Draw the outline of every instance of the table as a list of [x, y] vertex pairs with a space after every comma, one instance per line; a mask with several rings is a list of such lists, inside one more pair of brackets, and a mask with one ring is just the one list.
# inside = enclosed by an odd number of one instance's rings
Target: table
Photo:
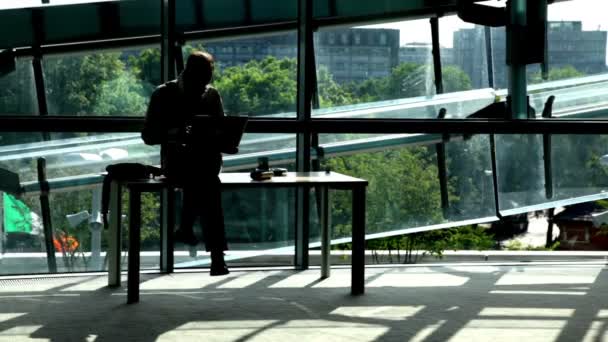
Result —
[[[330, 265], [329, 261], [330, 251], [329, 206], [329, 189], [350, 190], [352, 194], [352, 263], [351, 294], [355, 295], [364, 294], [365, 208], [365, 202], [367, 181], [334, 172], [290, 172], [285, 176], [276, 176], [269, 180], [255, 181], [250, 178], [249, 173], [221, 173], [220, 178], [223, 189], [238, 188], [301, 188], [307, 190], [314, 188], [320, 191], [321, 213], [321, 247], [322, 255], [321, 278], [330, 277]], [[111, 186], [110, 205], [110, 223], [108, 259], [109, 286], [120, 286], [121, 218], [121, 191], [124, 186], [129, 192], [129, 246], [127, 303], [139, 302], [141, 199], [142, 192], [161, 192], [161, 271], [169, 273], [173, 271], [174, 186], [161, 177], [160, 179], [144, 179], [128, 181], [113, 181]], [[308, 233], [305, 238], [309, 239]]]

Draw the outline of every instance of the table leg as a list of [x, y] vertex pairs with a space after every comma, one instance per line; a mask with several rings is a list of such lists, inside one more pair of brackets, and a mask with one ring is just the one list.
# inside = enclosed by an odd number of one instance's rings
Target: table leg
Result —
[[320, 190], [320, 209], [321, 213], [320, 217], [321, 231], [321, 252], [322, 256], [321, 263], [321, 278], [324, 279], [330, 277], [330, 252], [331, 246], [330, 235], [330, 229], [329, 200], [329, 194], [328, 187], [320, 187], [319, 192]]
[[309, 218], [310, 208], [309, 204], [310, 196], [310, 187], [299, 187], [296, 191], [297, 196], [296, 199], [296, 219], [295, 264], [296, 269], [305, 270], [309, 268], [309, 260], [310, 222]]
[[121, 205], [121, 194], [122, 188], [120, 184], [115, 181], [111, 183], [111, 188], [109, 209], [110, 219], [109, 223], [108, 250], [107, 254], [108, 260], [108, 286], [112, 287], [116, 287], [121, 285], [121, 236], [121, 218], [122, 214]]
[[351, 272], [352, 276], [351, 291], [351, 295], [359, 295], [364, 293], [365, 251], [365, 206], [366, 196], [365, 192], [366, 188], [362, 186], [358, 186], [353, 189], [352, 210], [352, 268]]
[[139, 302], [140, 254], [140, 237], [141, 215], [141, 192], [134, 189], [130, 189], [129, 196], [129, 247], [128, 270], [128, 283], [127, 304]]
[[172, 273], [174, 265], [174, 254], [173, 233], [175, 222], [174, 207], [175, 209], [175, 193], [173, 188], [164, 188], [161, 193], [161, 205], [162, 209], [161, 226], [161, 272], [168, 273]]

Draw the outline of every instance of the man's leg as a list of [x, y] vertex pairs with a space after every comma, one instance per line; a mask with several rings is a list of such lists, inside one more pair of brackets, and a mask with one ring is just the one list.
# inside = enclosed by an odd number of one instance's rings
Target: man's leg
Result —
[[197, 214], [197, 189], [189, 184], [183, 187], [183, 195], [181, 215], [181, 220], [179, 228], [175, 233], [175, 240], [179, 241], [190, 246], [194, 246], [198, 244], [198, 240], [194, 234], [193, 227]]
[[224, 260], [224, 251], [228, 249], [225, 231], [221, 192], [221, 184], [218, 177], [214, 176], [210, 181], [205, 184], [201, 184], [201, 199], [200, 204], [202, 221], [205, 223], [203, 228], [206, 250], [211, 253], [212, 264], [211, 265], [211, 275], [221, 275], [228, 274], [229, 272]]

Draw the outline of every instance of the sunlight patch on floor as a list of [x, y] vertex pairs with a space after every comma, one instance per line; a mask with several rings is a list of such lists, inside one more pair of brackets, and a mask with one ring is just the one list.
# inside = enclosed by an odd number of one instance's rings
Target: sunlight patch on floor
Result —
[[568, 321], [564, 320], [539, 320], [535, 319], [517, 320], [485, 319], [475, 319], [470, 321], [447, 341], [455, 342], [487, 341], [490, 336], [493, 342], [511, 342], [519, 340], [522, 341], [533, 341], [537, 342], [546, 341], [555, 341]]
[[26, 313], [0, 313], [0, 323], [8, 321], [19, 317], [28, 314]]
[[426, 273], [420, 274], [411, 274], [403, 273], [405, 274], [388, 273], [380, 276], [368, 284], [367, 287], [441, 287], [462, 286], [471, 278], [441, 273], [427, 274]]
[[140, 290], [159, 290], [163, 289], [168, 290], [176, 290], [199, 289], [224, 281], [228, 278], [235, 278], [233, 275], [217, 277], [212, 277], [207, 273], [194, 274], [166, 275], [157, 277], [143, 281], [140, 285]]
[[6, 330], [0, 331], [0, 336], [15, 336], [30, 335], [32, 334], [39, 329], [43, 327], [43, 325], [17, 325]]
[[309, 272], [301, 272], [303, 273], [298, 273], [290, 276], [270, 286], [270, 288], [303, 288], [317, 281], [321, 277], [316, 271], [315, 273]]
[[526, 318], [543, 317], [544, 318], [552, 317], [565, 318], [572, 317], [575, 310], [573, 309], [545, 308], [523, 308], [501, 307], [488, 307], [481, 310], [479, 316], [519, 317]]
[[415, 315], [420, 311], [426, 307], [424, 306], [343, 306], [334, 310], [329, 314], [344, 316], [354, 318], [367, 318], [389, 320], [397, 321], [409, 318]]
[[557, 295], [562, 296], [560, 295], [575, 296], [583, 296], [587, 294], [587, 292], [565, 291], [536, 291], [516, 290], [495, 290], [488, 292], [491, 294], [504, 294], [527, 295]]
[[602, 268], [595, 268], [591, 269], [587, 268], [578, 270], [574, 269], [554, 269], [542, 270], [531, 267], [529, 268], [515, 268], [510, 270], [499, 279], [496, 283], [496, 285], [532, 285], [555, 284], [591, 284], [595, 282]]
[[196, 342], [201, 341], [201, 336], [206, 336], [213, 341], [235, 341], [259, 332], [277, 322], [274, 320], [241, 320], [237, 321], [199, 321], [186, 323], [172, 330], [161, 334], [156, 341], [173, 341]]
[[221, 285], [217, 288], [222, 288], [239, 289], [248, 287], [266, 278], [273, 276], [279, 275], [282, 271], [269, 271], [265, 272], [256, 272], [244, 273], [236, 277], [235, 279]]
[[265, 330], [248, 341], [284, 341], [293, 340], [345, 342], [362, 341], [374, 341], [381, 340], [381, 336], [386, 333], [389, 329], [388, 327], [376, 324], [370, 324], [346, 322], [341, 322], [326, 320], [292, 320], [268, 330]]

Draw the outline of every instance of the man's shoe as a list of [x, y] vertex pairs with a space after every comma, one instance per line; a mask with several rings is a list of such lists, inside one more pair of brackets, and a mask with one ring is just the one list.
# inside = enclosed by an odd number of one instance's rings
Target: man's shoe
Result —
[[230, 272], [226, 265], [225, 264], [217, 266], [212, 263], [210, 271], [210, 275], [213, 276], [217, 276], [226, 275], [230, 273]]
[[224, 253], [222, 252], [212, 252], [211, 255], [211, 262], [210, 275], [213, 276], [218, 276], [225, 275], [230, 273], [224, 260]]
[[198, 240], [192, 231], [187, 232], [179, 229], [175, 231], [174, 236], [175, 241], [178, 241], [187, 245], [191, 246], [195, 246], [197, 245], [199, 241]]

